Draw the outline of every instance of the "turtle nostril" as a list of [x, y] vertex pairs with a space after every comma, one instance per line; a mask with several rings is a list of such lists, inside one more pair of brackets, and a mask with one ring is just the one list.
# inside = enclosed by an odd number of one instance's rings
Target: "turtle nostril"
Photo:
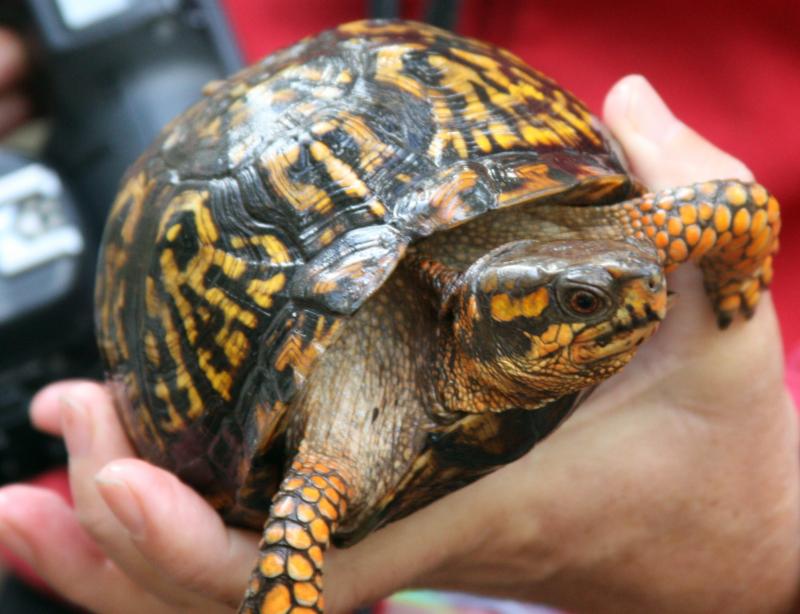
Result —
[[649, 290], [655, 292], [661, 288], [661, 281], [660, 276], [654, 275], [648, 279], [648, 286]]

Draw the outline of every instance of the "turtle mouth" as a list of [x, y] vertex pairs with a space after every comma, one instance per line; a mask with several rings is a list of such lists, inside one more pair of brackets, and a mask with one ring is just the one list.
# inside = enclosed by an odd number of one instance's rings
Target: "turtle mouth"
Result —
[[590, 363], [627, 353], [631, 353], [656, 331], [665, 316], [665, 309], [655, 309], [648, 303], [644, 303], [640, 312], [631, 303], [625, 306], [626, 317], [617, 317], [613, 321], [600, 324], [586, 329], [576, 336], [573, 343], [572, 357], [575, 362], [584, 363]]

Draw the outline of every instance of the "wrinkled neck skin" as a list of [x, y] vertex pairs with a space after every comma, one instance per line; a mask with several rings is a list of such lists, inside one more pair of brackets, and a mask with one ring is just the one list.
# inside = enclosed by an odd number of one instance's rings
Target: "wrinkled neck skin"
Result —
[[[433, 414], [439, 418], [451, 418], [462, 413], [500, 412], [516, 408], [529, 409], [538, 409], [559, 398], [581, 390], [597, 382], [598, 377], [571, 362], [568, 351], [564, 348], [560, 348], [547, 357], [530, 357], [528, 364], [515, 358], [499, 356], [490, 359], [471, 356], [460, 348], [451, 326], [443, 324], [439, 331], [431, 372], [436, 401], [433, 408]], [[616, 372], [632, 358], [632, 354], [618, 356]]]

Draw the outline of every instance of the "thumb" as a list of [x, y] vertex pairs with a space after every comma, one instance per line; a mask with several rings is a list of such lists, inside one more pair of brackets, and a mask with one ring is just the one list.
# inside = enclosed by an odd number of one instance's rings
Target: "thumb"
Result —
[[604, 106], [604, 120], [627, 154], [634, 173], [651, 189], [655, 190], [709, 179], [730, 178], [752, 180], [752, 174], [743, 163], [721, 150], [699, 135], [676, 118], [649, 82], [641, 75], [630, 75], [617, 82], [607, 95]]

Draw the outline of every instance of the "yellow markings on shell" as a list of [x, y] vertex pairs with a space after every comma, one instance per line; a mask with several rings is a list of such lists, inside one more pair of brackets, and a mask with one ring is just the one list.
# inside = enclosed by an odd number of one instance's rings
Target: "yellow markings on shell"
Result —
[[473, 129], [471, 133], [474, 140], [479, 149], [485, 153], [490, 153], [492, 150], [492, 145], [490, 141], [486, 135], [482, 131], [477, 129]]
[[219, 393], [221, 397], [227, 401], [231, 401], [231, 396], [230, 391], [233, 381], [230, 373], [226, 371], [217, 369], [213, 366], [212, 361], [213, 355], [211, 351], [206, 349], [199, 349], [197, 352], [198, 363], [212, 387]]
[[559, 145], [561, 142], [557, 134], [552, 130], [539, 127], [538, 129], [526, 121], [519, 121], [519, 127], [520, 133], [523, 139], [532, 146], [547, 145]]
[[173, 433], [185, 427], [185, 423], [183, 419], [177, 412], [171, 398], [169, 388], [163, 379], [159, 379], [154, 388], [155, 395], [164, 403], [167, 409], [169, 420], [160, 422], [160, 425], [163, 430]]
[[561, 188], [562, 184], [559, 180], [549, 176], [550, 169], [547, 164], [539, 163], [531, 163], [527, 164], [522, 164], [513, 169], [519, 181], [519, 187], [509, 190], [500, 194], [499, 198], [500, 204], [505, 204], [516, 201], [521, 197], [528, 197], [537, 192], [544, 192]]
[[601, 139], [591, 125], [591, 117], [579, 104], [576, 110], [578, 114], [569, 109], [567, 97], [564, 92], [558, 89], [554, 89], [552, 93], [554, 100], [550, 107], [554, 113], [562, 117], [571, 126], [596, 145], [601, 145]]
[[293, 181], [289, 176], [289, 168], [293, 162], [285, 156], [275, 155], [266, 155], [261, 158], [261, 163], [267, 171], [270, 183], [278, 195], [298, 211], [304, 211], [312, 209], [324, 214], [329, 213], [333, 208], [333, 204], [327, 193], [316, 185]]
[[338, 98], [344, 94], [344, 90], [334, 86], [319, 86], [311, 90], [311, 93], [315, 98], [323, 100], [330, 100]]
[[437, 131], [432, 140], [427, 151], [428, 156], [434, 159], [439, 159], [449, 144], [451, 144], [461, 159], [465, 159], [468, 155], [468, 151], [466, 142], [459, 131], [451, 128], [437, 129]]
[[403, 57], [408, 51], [424, 49], [423, 45], [410, 43], [402, 43], [381, 47], [375, 57], [375, 80], [391, 85], [409, 93], [418, 98], [423, 98], [425, 90], [423, 85], [413, 78], [402, 73], [404, 68]]
[[345, 68], [336, 76], [335, 82], [339, 84], [348, 84], [352, 82], [353, 78], [352, 72], [349, 69]]
[[145, 334], [144, 341], [145, 355], [149, 363], [156, 366], [160, 366], [160, 356], [158, 348], [159, 344], [154, 334], [150, 330]]
[[246, 290], [247, 293], [259, 307], [266, 309], [270, 308], [273, 304], [273, 299], [274, 295], [285, 287], [286, 277], [284, 273], [280, 272], [265, 280], [257, 279], [250, 280]]
[[153, 317], [158, 317], [160, 306], [159, 295], [155, 285], [155, 281], [151, 276], [147, 276], [145, 282], [145, 305], [148, 316]]
[[269, 101], [273, 103], [282, 103], [291, 102], [297, 99], [299, 95], [297, 91], [289, 88], [278, 90], [270, 93], [269, 97]]
[[365, 176], [373, 173], [379, 170], [391, 156], [394, 150], [392, 145], [385, 142], [380, 138], [376, 134], [360, 116], [342, 111], [338, 117], [341, 129], [352, 138], [357, 145], [359, 158], [358, 165]]
[[201, 138], [206, 139], [215, 139], [220, 137], [222, 121], [220, 116], [218, 116], [205, 124], [197, 131], [197, 135]]
[[242, 331], [238, 330], [229, 331], [227, 327], [221, 329], [215, 337], [217, 344], [222, 347], [228, 361], [234, 369], [241, 365], [247, 355], [250, 347], [249, 341]]
[[314, 159], [323, 163], [327, 171], [330, 176], [347, 195], [364, 199], [370, 192], [366, 185], [359, 177], [353, 168], [343, 161], [335, 156], [328, 146], [320, 141], [314, 141], [310, 147], [310, 152]]
[[368, 204], [368, 209], [375, 217], [382, 218], [386, 215], [386, 207], [379, 199], [375, 198], [370, 200]]
[[504, 149], [508, 149], [519, 143], [518, 137], [511, 131], [509, 127], [504, 124], [495, 122], [490, 124], [488, 128], [491, 136], [500, 147]]
[[218, 287], [214, 287], [206, 290], [203, 297], [211, 304], [222, 309], [225, 316], [226, 322], [237, 320], [249, 328], [254, 328], [257, 324], [257, 317], [251, 312], [244, 309], [239, 305], [233, 301]]
[[431, 197], [430, 204], [440, 222], [446, 225], [463, 212], [465, 205], [461, 198], [461, 193], [470, 189], [476, 184], [478, 177], [473, 169], [464, 169], [456, 174], [449, 176], [445, 182], [441, 184]]
[[542, 287], [522, 298], [512, 297], [507, 294], [497, 294], [492, 296], [490, 304], [492, 319], [499, 321], [507, 322], [519, 317], [535, 317], [539, 316], [549, 303], [549, 294], [547, 288]]
[[[191, 344], [195, 344], [198, 335], [196, 323], [193, 316], [193, 307], [180, 291], [180, 286], [185, 276], [180, 270], [176, 262], [173, 249], [165, 249], [161, 252], [160, 261], [160, 267], [162, 274], [162, 282], [166, 290], [171, 297], [181, 317], [186, 333], [187, 338]], [[162, 310], [166, 310], [166, 305], [161, 305]]]
[[128, 209], [124, 212], [125, 217], [120, 230], [120, 236], [125, 244], [129, 244], [133, 241], [134, 233], [143, 212], [145, 202], [156, 183], [156, 179], [149, 179], [143, 170], [127, 180], [117, 195], [113, 204], [110, 215], [113, 219], [123, 214], [123, 209]]
[[499, 70], [500, 65], [497, 61], [490, 57], [482, 54], [478, 54], [459, 48], [454, 47], [449, 50], [454, 56], [470, 63], [491, 71], [494, 70]]
[[168, 241], [174, 242], [177, 237], [181, 232], [182, 226], [179, 222], [169, 227], [165, 235]]
[[287, 614], [292, 605], [291, 595], [288, 588], [285, 585], [277, 584], [267, 592], [262, 605], [260, 614]]
[[296, 374], [305, 377], [317, 358], [333, 339], [340, 328], [341, 320], [334, 320], [330, 327], [325, 331], [324, 319], [320, 318], [317, 322], [313, 339], [307, 342], [297, 334], [290, 334], [278, 352], [275, 359], [275, 367], [278, 371], [282, 371], [291, 366]]
[[335, 231], [331, 228], [327, 228], [320, 234], [319, 241], [322, 246], [326, 246], [330, 244], [336, 237]]

